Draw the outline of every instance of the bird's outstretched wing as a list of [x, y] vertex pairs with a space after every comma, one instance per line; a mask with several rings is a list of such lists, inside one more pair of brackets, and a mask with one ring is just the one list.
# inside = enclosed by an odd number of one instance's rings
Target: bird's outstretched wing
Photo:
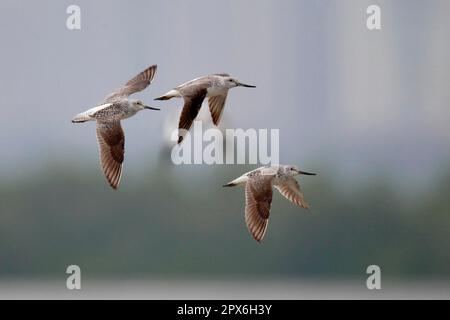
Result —
[[303, 208], [308, 209], [309, 205], [305, 200], [299, 184], [296, 179], [292, 178], [294, 177], [290, 177], [285, 181], [281, 183], [273, 185], [285, 198], [297, 205]]
[[179, 127], [179, 134], [178, 143], [181, 143], [184, 137], [185, 132], [189, 130], [195, 118], [196, 118], [207, 93], [207, 89], [206, 88], [202, 89], [195, 90], [191, 95], [184, 95], [184, 106], [180, 117], [179, 124], [178, 129]]
[[221, 95], [213, 96], [209, 97], [208, 100], [209, 107], [214, 125], [218, 125], [220, 121], [227, 96], [227, 92], [223, 92], [225, 93]]
[[141, 91], [150, 85], [156, 73], [157, 67], [156, 65], [152, 65], [127, 82], [126, 84], [107, 96], [104, 101], [105, 103], [114, 101], [128, 96], [134, 93]]
[[261, 175], [249, 179], [246, 184], [245, 191], [246, 200], [245, 215], [245, 221], [250, 232], [256, 241], [260, 242], [264, 236], [267, 228], [272, 198], [272, 188], [271, 184], [272, 176], [261, 176]]
[[97, 121], [97, 137], [100, 154], [100, 162], [105, 176], [112, 188], [117, 189], [118, 185], [119, 185], [122, 173], [122, 165], [124, 158], [124, 148], [125, 140], [124, 133], [121, 126], [120, 121], [104, 122]]

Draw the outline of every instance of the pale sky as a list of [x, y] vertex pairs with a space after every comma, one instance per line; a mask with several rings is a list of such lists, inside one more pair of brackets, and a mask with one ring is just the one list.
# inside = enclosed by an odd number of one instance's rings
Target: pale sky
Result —
[[[75, 114], [94, 106], [108, 93], [151, 64], [158, 64], [158, 72], [152, 85], [136, 97], [161, 108], [160, 112], [139, 114], [123, 123], [126, 134], [126, 159], [129, 169], [156, 162], [165, 136], [163, 128], [166, 118], [181, 110], [182, 101], [154, 102], [153, 98], [186, 81], [205, 74], [227, 72], [244, 82], [257, 85], [255, 90], [235, 89], [229, 93], [224, 118], [230, 128], [280, 128], [280, 149], [282, 162], [300, 161], [332, 163], [340, 171], [357, 175], [369, 170], [395, 170], [401, 175], [426, 175], [448, 163], [450, 156], [449, 96], [450, 6], [449, 1], [362, 1], [358, 0], [312, 1], [287, 0], [279, 1], [182, 1], [75, 1], [81, 7], [81, 30], [68, 30], [66, 8], [74, 1], [21, 1], [5, 0], [0, 2], [0, 38], [2, 42], [0, 65], [1, 110], [0, 127], [1, 145], [0, 176], [12, 176], [44, 167], [49, 161], [62, 162], [72, 158], [69, 167], [79, 159], [82, 165], [98, 166], [94, 124], [73, 125], [70, 121]], [[366, 28], [366, 9], [369, 4], [378, 4], [381, 9], [382, 30], [370, 31]]]

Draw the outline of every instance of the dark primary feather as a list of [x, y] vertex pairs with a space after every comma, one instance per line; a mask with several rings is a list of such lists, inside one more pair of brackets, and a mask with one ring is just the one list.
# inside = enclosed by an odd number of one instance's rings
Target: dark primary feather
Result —
[[195, 118], [196, 118], [207, 93], [207, 89], [203, 89], [197, 91], [195, 95], [187, 96], [184, 97], [184, 106], [180, 117], [179, 124], [179, 136], [178, 143], [182, 142], [185, 132], [182, 130], [189, 130]]

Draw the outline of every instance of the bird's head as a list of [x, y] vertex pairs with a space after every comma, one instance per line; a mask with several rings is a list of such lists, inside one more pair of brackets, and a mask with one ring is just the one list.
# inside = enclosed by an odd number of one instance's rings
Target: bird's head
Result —
[[226, 87], [231, 88], [237, 87], [239, 86], [251, 88], [255, 88], [256, 86], [245, 84], [244, 84], [240, 82], [235, 78], [228, 76], [224, 76], [224, 83]]
[[160, 110], [160, 109], [148, 106], [147, 106], [140, 100], [135, 100], [133, 101], [132, 102], [132, 108], [135, 109], [136, 112], [139, 111], [146, 109], [153, 110]]
[[296, 166], [290, 165], [284, 167], [284, 170], [286, 174], [291, 176], [302, 175], [316, 175], [315, 173], [311, 173], [303, 171], [302, 171]]

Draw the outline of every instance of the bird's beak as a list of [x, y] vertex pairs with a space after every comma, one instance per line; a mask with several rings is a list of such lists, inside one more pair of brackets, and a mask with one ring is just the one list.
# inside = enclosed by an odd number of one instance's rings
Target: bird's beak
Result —
[[155, 110], [161, 110], [158, 108], [156, 108], [148, 106], [144, 106], [144, 109]]
[[251, 88], [256, 88], [256, 86], [252, 85], [245, 84], [238, 82], [237, 85], [239, 86]]
[[316, 175], [316, 173], [311, 173], [299, 170], [298, 169], [298, 174], [307, 175]]

